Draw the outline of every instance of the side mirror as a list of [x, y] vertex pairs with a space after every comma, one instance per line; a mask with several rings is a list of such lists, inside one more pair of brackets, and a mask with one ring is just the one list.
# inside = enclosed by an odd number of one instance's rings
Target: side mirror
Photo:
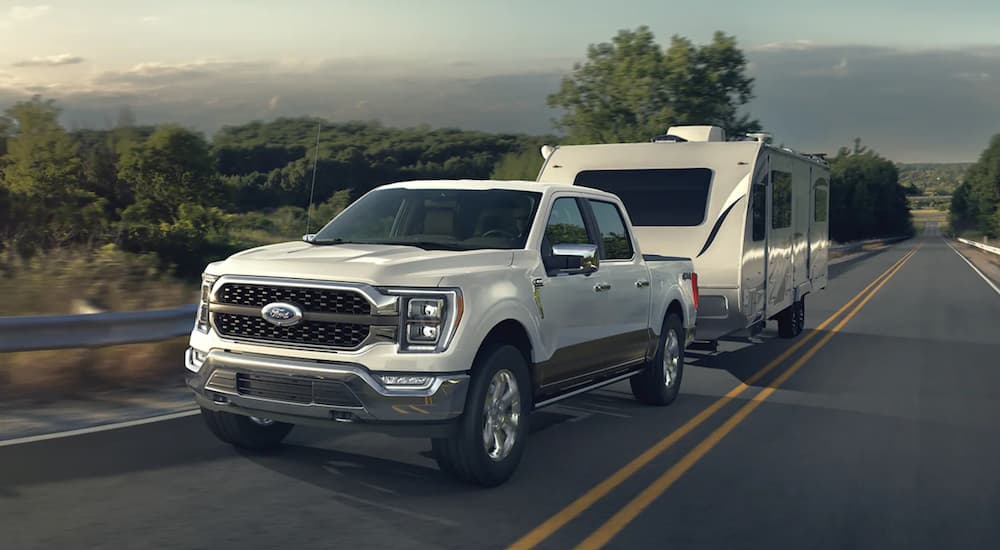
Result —
[[310, 243], [315, 239], [316, 235], [315, 233], [310, 233], [302, 236], [302, 241]]
[[547, 270], [560, 274], [589, 274], [597, 271], [599, 267], [598, 246], [591, 244], [559, 244], [552, 247], [553, 255], [545, 261]]

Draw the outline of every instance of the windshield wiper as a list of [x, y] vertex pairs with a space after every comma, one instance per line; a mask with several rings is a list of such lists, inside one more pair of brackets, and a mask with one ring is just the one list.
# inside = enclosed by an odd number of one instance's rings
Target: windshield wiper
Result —
[[470, 250], [470, 248], [454, 243], [449, 243], [433, 241], [384, 241], [377, 243], [371, 243], [375, 244], [411, 246], [427, 250], [446, 250], [461, 251]]
[[313, 245], [322, 246], [328, 245], [351, 244], [378, 244], [376, 243], [366, 243], [355, 241], [346, 240], [342, 238], [335, 238], [333, 239], [326, 239], [306, 241]]

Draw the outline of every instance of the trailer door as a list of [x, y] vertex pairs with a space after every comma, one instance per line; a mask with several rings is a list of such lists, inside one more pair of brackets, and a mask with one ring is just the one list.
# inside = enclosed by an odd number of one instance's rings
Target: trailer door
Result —
[[828, 219], [829, 199], [829, 185], [826, 172], [819, 170], [813, 170], [812, 198], [810, 222], [810, 278], [813, 288], [825, 288], [826, 284], [828, 268], [829, 227]]
[[770, 183], [768, 193], [770, 207], [768, 211], [769, 224], [767, 252], [767, 266], [766, 271], [767, 299], [766, 310], [769, 317], [790, 306], [793, 300], [793, 281], [794, 273], [793, 256], [794, 234], [795, 230], [793, 222], [793, 167], [790, 160], [778, 155], [770, 155]]

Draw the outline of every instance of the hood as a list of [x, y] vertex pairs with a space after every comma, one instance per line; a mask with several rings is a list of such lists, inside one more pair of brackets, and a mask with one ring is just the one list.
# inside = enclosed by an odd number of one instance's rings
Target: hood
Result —
[[256, 248], [235, 254], [224, 261], [211, 264], [206, 272], [216, 275], [233, 275], [315, 279], [319, 280], [364, 283], [376, 286], [387, 285], [437, 286], [442, 277], [487, 270], [507, 269], [512, 263], [513, 251], [493, 250], [453, 251], [425, 250], [411, 246], [343, 244], [339, 245], [314, 245], [303, 242], [288, 242]]

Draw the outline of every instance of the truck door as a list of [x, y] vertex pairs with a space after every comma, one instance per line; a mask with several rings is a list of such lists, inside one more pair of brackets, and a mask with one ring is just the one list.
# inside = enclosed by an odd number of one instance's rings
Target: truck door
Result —
[[[539, 384], [548, 389], [571, 384], [601, 367], [606, 349], [599, 341], [595, 341], [596, 335], [606, 333], [606, 313], [594, 305], [602, 298], [594, 288], [601, 282], [596, 274], [563, 274], [547, 273], [536, 281], [538, 302], [542, 315], [541, 323], [542, 333], [549, 340], [546, 347], [552, 350], [551, 357], [537, 365]], [[580, 200], [574, 197], [559, 197], [554, 200], [547, 216], [545, 236], [542, 243], [542, 255], [551, 254], [552, 247], [559, 244], [597, 244], [595, 236], [588, 230]]]
[[601, 263], [595, 275], [600, 289], [596, 294], [595, 307], [600, 313], [606, 333], [602, 368], [612, 368], [644, 360], [649, 342], [651, 281], [648, 268], [637, 254], [623, 216], [616, 204], [600, 200], [588, 199], [591, 217], [598, 237], [601, 254]]

